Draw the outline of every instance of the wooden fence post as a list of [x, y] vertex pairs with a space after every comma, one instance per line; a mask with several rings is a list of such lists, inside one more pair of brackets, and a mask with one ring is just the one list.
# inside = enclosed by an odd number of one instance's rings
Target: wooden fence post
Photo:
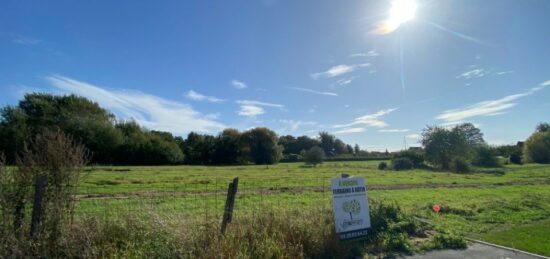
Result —
[[47, 183], [47, 176], [40, 176], [36, 179], [35, 188], [34, 199], [33, 203], [32, 216], [30, 233], [30, 237], [35, 240], [42, 218], [42, 203], [45, 190]]
[[232, 217], [235, 200], [238, 187], [238, 177], [237, 177], [235, 178], [234, 178], [232, 183], [229, 183], [227, 196], [224, 213], [221, 226], [221, 234], [225, 234], [226, 225], [232, 221]]

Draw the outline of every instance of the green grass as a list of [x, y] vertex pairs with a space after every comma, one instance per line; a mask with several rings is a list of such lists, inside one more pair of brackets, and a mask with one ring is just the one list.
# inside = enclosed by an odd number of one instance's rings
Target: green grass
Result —
[[541, 255], [550, 256], [550, 219], [530, 224], [515, 226], [504, 230], [486, 233], [480, 237], [487, 241], [526, 251], [529, 251]]
[[[395, 203], [408, 213], [434, 222], [436, 230], [474, 237], [505, 245], [511, 245], [507, 240], [514, 240], [515, 247], [536, 253], [549, 254], [548, 234], [542, 238], [531, 238], [510, 232], [508, 238], [498, 239], [490, 234], [496, 231], [506, 231], [511, 226], [529, 226], [550, 220], [550, 165], [529, 164], [525, 165], [509, 165], [497, 170], [483, 170], [470, 174], [456, 174], [423, 170], [403, 171], [380, 171], [376, 169], [379, 161], [362, 162], [330, 162], [316, 168], [304, 166], [300, 163], [285, 163], [272, 166], [224, 166], [216, 167], [194, 166], [120, 167], [96, 167], [88, 168], [79, 191], [79, 201], [76, 206], [77, 214], [109, 218], [119, 215], [145, 215], [151, 211], [166, 216], [177, 215], [194, 222], [219, 222], [223, 213], [227, 184], [235, 177], [240, 177], [239, 188], [235, 210], [235, 218], [259, 214], [267, 210], [287, 209], [297, 209], [323, 212], [331, 209], [331, 195], [329, 191], [329, 179], [344, 173], [365, 177], [369, 196], [373, 200]], [[431, 206], [436, 203], [441, 205], [442, 211], [438, 215], [431, 210]], [[519, 248], [524, 243], [531, 244]]]

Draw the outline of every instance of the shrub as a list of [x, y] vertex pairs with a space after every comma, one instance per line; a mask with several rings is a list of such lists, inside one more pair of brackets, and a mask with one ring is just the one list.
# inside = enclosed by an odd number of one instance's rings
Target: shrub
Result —
[[532, 134], [526, 141], [524, 147], [524, 156], [528, 162], [543, 163], [550, 163], [550, 131], [540, 131]]
[[417, 151], [407, 150], [405, 151], [398, 152], [394, 154], [393, 155], [393, 159], [400, 158], [407, 158], [413, 163], [413, 167], [416, 168], [421, 168], [424, 162], [424, 155], [421, 151]]
[[283, 161], [286, 162], [297, 162], [302, 160], [304, 158], [301, 155], [297, 154], [287, 154], [289, 155], [284, 155]]
[[495, 156], [490, 148], [486, 146], [480, 146], [476, 148], [475, 153], [474, 160], [473, 158], [472, 164], [482, 167], [497, 167], [501, 166], [497, 157]]
[[510, 163], [517, 164], [522, 164], [522, 159], [521, 154], [517, 153], [514, 153], [510, 155], [509, 159]]
[[392, 165], [393, 169], [397, 171], [404, 170], [408, 170], [413, 169], [414, 165], [412, 161], [409, 158], [405, 157], [399, 157], [401, 158], [396, 158], [392, 160]]
[[378, 170], [383, 170], [387, 169], [387, 163], [385, 162], [380, 162], [378, 165]]
[[427, 248], [431, 249], [465, 249], [467, 248], [467, 244], [466, 240], [462, 237], [454, 234], [444, 233], [438, 233], [431, 237], [432, 242], [430, 243], [430, 247]]
[[306, 164], [310, 164], [315, 166], [322, 163], [325, 157], [325, 153], [323, 149], [317, 146], [310, 148], [306, 153], [305, 152], [304, 159]]
[[466, 160], [462, 158], [455, 158], [452, 163], [452, 164], [451, 168], [453, 172], [460, 173], [465, 173], [470, 172], [470, 163]]
[[[75, 200], [76, 188], [79, 182], [81, 172], [89, 157], [87, 149], [82, 145], [73, 141], [71, 137], [60, 131], [53, 131], [45, 130], [29, 143], [30, 148], [25, 148], [16, 160], [16, 167], [9, 174], [2, 170], [0, 180], [0, 215], [4, 221], [1, 229], [0, 246], [9, 249], [8, 253], [12, 253], [12, 257], [51, 257], [46, 255], [59, 248], [61, 242], [62, 230], [72, 215]], [[43, 197], [41, 210], [37, 214], [41, 214], [40, 223], [35, 230], [32, 237], [23, 234], [23, 230], [29, 229], [29, 220], [25, 219], [26, 210], [31, 210], [32, 186], [38, 178], [43, 176], [47, 178], [46, 186]], [[23, 251], [27, 251], [26, 256], [18, 255]], [[9, 226], [9, 222], [14, 224]]]

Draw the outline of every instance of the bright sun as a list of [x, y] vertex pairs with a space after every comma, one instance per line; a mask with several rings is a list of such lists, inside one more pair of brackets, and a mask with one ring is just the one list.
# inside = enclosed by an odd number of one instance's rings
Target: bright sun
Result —
[[389, 12], [389, 18], [381, 23], [375, 31], [372, 31], [377, 34], [384, 34], [389, 33], [394, 31], [402, 24], [407, 22], [411, 20], [415, 17], [417, 6], [416, 2], [413, 0], [395, 0], [391, 2], [391, 8]]
[[415, 17], [417, 6], [415, 0], [396, 0], [391, 3], [392, 5], [390, 12], [390, 16], [388, 22], [391, 23], [397, 27], [403, 23], [407, 22], [411, 20]]

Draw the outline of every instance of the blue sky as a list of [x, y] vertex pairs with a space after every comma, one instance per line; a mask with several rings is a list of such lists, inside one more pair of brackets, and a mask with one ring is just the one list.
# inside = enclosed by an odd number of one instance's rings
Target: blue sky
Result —
[[148, 128], [168, 131], [181, 136], [193, 131], [215, 134], [227, 126], [243, 130], [257, 126], [268, 126], [280, 134], [313, 135], [320, 131], [329, 131], [349, 143], [357, 143], [368, 150], [401, 149], [405, 138], [409, 145], [417, 145], [418, 135], [426, 125], [450, 125], [461, 122], [472, 122], [480, 127], [491, 144], [506, 144], [525, 139], [540, 121], [550, 121], [550, 17], [550, 1], [540, 0], [464, 0], [416, 1], [417, 11], [414, 19], [385, 34], [377, 33], [377, 29], [390, 15], [392, 1], [323, 1], [317, 0], [203, 1], [17, 1], [0, 2], [0, 106], [16, 104], [25, 92], [36, 91], [60, 94], [74, 93], [92, 99], [122, 118], [133, 118]]

